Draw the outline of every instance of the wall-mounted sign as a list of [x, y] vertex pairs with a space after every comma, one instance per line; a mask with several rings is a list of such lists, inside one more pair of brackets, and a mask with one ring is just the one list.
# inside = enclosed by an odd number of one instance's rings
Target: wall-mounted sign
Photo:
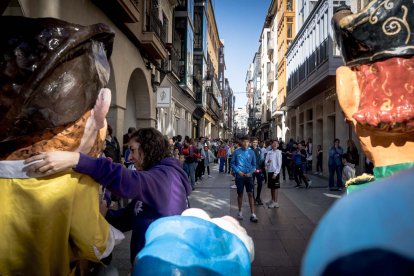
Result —
[[157, 107], [160, 108], [167, 108], [171, 107], [172, 99], [172, 92], [171, 94], [172, 88], [170, 87], [158, 87], [157, 92]]

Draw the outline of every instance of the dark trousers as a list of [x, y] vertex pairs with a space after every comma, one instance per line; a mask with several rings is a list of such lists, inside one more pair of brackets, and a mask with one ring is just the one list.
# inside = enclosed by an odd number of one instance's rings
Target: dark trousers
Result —
[[317, 172], [321, 172], [322, 173], [323, 172], [322, 167], [322, 161], [323, 160], [319, 159], [317, 161], [317, 166], [316, 170]]
[[197, 179], [201, 179], [202, 177], [202, 175], [204, 171], [204, 160], [201, 160], [200, 162], [199, 160], [196, 171], [196, 182], [197, 180]]
[[293, 161], [294, 160], [288, 160], [289, 165], [288, 167], [290, 172], [290, 176], [292, 177], [293, 180], [295, 173], [295, 165]]
[[287, 170], [289, 178], [291, 178], [291, 173], [289, 165], [289, 161], [282, 161], [282, 165], [281, 169], [283, 177], [283, 180], [286, 180], [286, 170]]
[[329, 188], [333, 188], [334, 186], [334, 175], [336, 172], [337, 178], [337, 187], [339, 188], [343, 188], [342, 177], [342, 166], [338, 165], [329, 166]]
[[262, 191], [263, 181], [264, 176], [262, 172], [258, 173], [254, 173], [253, 176], [253, 182], [254, 184], [256, 179], [257, 181], [257, 188], [256, 199], [260, 199], [261, 191]]
[[227, 173], [230, 174], [231, 172], [231, 157], [228, 157], [227, 160]]
[[304, 185], [308, 186], [308, 182], [305, 176], [304, 177], [303, 166], [304, 168], [303, 164], [295, 164], [294, 174], [294, 178], [297, 185], [298, 187], [303, 179], [303, 181], [306, 184]]
[[205, 170], [207, 170], [208, 175], [210, 175], [210, 169], [209, 165], [207, 166], [205, 166], [204, 174], [205, 174]]

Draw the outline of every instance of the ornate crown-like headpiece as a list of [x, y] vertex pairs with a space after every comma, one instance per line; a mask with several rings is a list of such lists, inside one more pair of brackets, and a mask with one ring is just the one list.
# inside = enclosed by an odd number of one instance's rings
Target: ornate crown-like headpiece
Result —
[[341, 51], [347, 66], [353, 66], [365, 63], [370, 63], [375, 61], [392, 57], [397, 57], [410, 56], [414, 55], [414, 1], [410, 0], [374, 0], [363, 11], [353, 15], [349, 8], [341, 8], [337, 10], [332, 21], [336, 39]]

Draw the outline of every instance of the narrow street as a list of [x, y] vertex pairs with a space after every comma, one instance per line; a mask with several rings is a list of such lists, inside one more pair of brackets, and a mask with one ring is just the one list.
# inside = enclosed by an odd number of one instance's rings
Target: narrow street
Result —
[[[241, 223], [253, 239], [255, 246], [255, 260], [252, 265], [252, 275], [299, 275], [301, 260], [308, 242], [315, 227], [322, 216], [341, 194], [337, 192], [330, 192], [327, 188], [327, 179], [311, 175], [312, 183], [312, 189], [296, 189], [294, 181], [282, 182], [282, 187], [279, 192], [279, 199], [280, 209], [269, 209], [264, 206], [258, 206], [256, 213], [260, 222], [256, 224], [249, 221], [249, 210], [247, 197], [244, 197], [243, 209], [244, 219]], [[213, 218], [227, 215], [236, 216], [237, 212], [237, 197], [236, 190], [229, 187], [234, 183], [233, 177], [227, 174], [218, 174], [218, 165], [213, 165], [211, 172], [212, 178], [205, 177], [190, 197], [191, 207], [205, 209]], [[114, 250], [113, 264], [118, 268], [121, 276], [128, 275], [129, 263], [129, 243], [130, 233], [126, 234], [127, 239]], [[270, 199], [270, 191], [265, 186], [261, 195], [264, 202]]]

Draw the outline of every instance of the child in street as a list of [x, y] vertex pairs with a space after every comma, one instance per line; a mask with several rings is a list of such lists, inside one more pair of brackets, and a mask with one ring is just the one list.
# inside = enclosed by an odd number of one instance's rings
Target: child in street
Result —
[[222, 145], [219, 150], [218, 152], [219, 164], [219, 173], [223, 173], [224, 172], [224, 168], [227, 155], [225, 147]]
[[209, 178], [213, 177], [210, 174], [210, 163], [213, 163], [216, 157], [215, 157], [213, 153], [209, 148], [210, 147], [206, 145], [205, 147], [204, 145], [204, 151], [205, 155], [204, 162], [204, 166], [207, 171], [208, 175], [208, 179]]
[[351, 158], [350, 154], [343, 154], [342, 157], [343, 170], [342, 175], [342, 179], [344, 184], [349, 180], [354, 178], [356, 177], [355, 168], [355, 164], [349, 163], [351, 162]]

